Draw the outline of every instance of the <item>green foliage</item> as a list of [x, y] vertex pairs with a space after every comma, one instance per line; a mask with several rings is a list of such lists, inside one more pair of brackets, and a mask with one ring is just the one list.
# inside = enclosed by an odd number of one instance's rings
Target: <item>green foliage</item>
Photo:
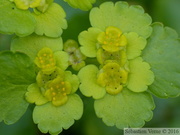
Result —
[[61, 37], [53, 39], [54, 38], [50, 38], [45, 36], [39, 36], [34, 34], [29, 36], [23, 37], [17, 37], [13, 38], [13, 39], [11, 43], [11, 51], [19, 51], [25, 53], [33, 60], [34, 60], [37, 54], [42, 48], [47, 47], [54, 51], [53, 52], [62, 50], [63, 46], [62, 38]]
[[[180, 85], [178, 81], [180, 80], [178, 59], [180, 59], [180, 43], [178, 35], [173, 29], [166, 27], [159, 23], [151, 24], [152, 20], [142, 7], [136, 5], [132, 5], [133, 1], [128, 3], [123, 1], [113, 0], [106, 2], [107, 0], [70, 0], [58, 1], [58, 4], [53, 2], [53, 0], [30, 0], [26, 1], [12, 0], [0, 0], [0, 33], [5, 34], [14, 34], [10, 47], [10, 51], [0, 52], [0, 120], [9, 125], [18, 121], [27, 110], [29, 103], [31, 104], [30, 109], [33, 115], [33, 120], [41, 132], [56, 135], [73, 125], [75, 120], [79, 120], [83, 114], [83, 119], [79, 122], [84, 134], [92, 128], [89, 134], [119, 134], [117, 129], [116, 131], [111, 128], [112, 132], [104, 125], [99, 128], [98, 123], [104, 123], [108, 126], [113, 126], [122, 129], [128, 127], [143, 127], [146, 121], [151, 120], [155, 106], [152, 95], [162, 98], [176, 97], [180, 95]], [[99, 7], [92, 8], [95, 1]], [[78, 9], [70, 10], [69, 5]], [[67, 27], [67, 22], [65, 18], [68, 18], [68, 30]], [[0, 34], [0, 39], [2, 42], [3, 38]], [[79, 9], [86, 11], [91, 10], [88, 12], [80, 11]], [[72, 128], [76, 129], [77, 124]], [[96, 119], [95, 115], [101, 119]], [[155, 109], [156, 118], [158, 117]], [[97, 130], [103, 130], [103, 132]]]
[[3, 121], [7, 124], [12, 124], [19, 120], [20, 118], [25, 112], [28, 106], [28, 103], [24, 100], [24, 95], [27, 89], [28, 85], [35, 81], [35, 74], [34, 67], [28, 56], [24, 54], [20, 53], [13, 53], [8, 51], [6, 52], [1, 52], [0, 55], [0, 64], [1, 62], [0, 71], [0, 111], [0, 121], [5, 120]]
[[35, 33], [38, 35], [45, 35], [49, 37], [57, 37], [61, 36], [62, 32], [62, 29], [66, 29], [67, 27], [67, 23], [65, 19], [66, 14], [65, 13], [61, 6], [55, 3], [52, 3], [48, 9], [45, 13], [33, 13], [34, 16], [37, 23], [35, 29]]
[[133, 60], [129, 61], [129, 66], [130, 70], [129, 74], [129, 78], [127, 86], [129, 89], [135, 92], [142, 92], [147, 90], [148, 86], [149, 85], [153, 83], [154, 79], [154, 75], [152, 71], [151, 72], [150, 67], [148, 63], [144, 62], [142, 58], [140, 57], [137, 58]]
[[159, 23], [154, 23], [153, 26], [153, 32], [151, 36], [148, 41], [147, 47], [146, 48], [143, 52], [143, 57], [151, 66], [153, 73], [154, 71], [155, 76], [155, 80], [153, 84], [149, 87], [150, 91], [157, 96], [163, 98], [171, 97], [175, 97], [180, 95], [180, 85], [179, 81], [180, 79], [179, 68], [180, 66], [178, 62], [180, 58], [180, 48], [179, 50], [180, 45], [180, 41], [179, 41], [177, 33], [172, 29], [167, 27], [163, 27], [163, 25]]
[[129, 6], [128, 3], [119, 1], [115, 4], [111, 2], [107, 2], [100, 5], [100, 8], [93, 8], [90, 13], [90, 21], [92, 26], [95, 27], [96, 27], [102, 30], [106, 30], [104, 29], [109, 26], [114, 26], [119, 28], [124, 32], [135, 32], [139, 35], [146, 38], [149, 37], [152, 31], [152, 29], [149, 25], [151, 24], [151, 17], [147, 14], [145, 14], [143, 8], [139, 6]]
[[132, 92], [127, 89], [124, 89], [122, 92], [115, 96], [107, 94], [101, 99], [96, 100], [94, 105], [97, 116], [103, 119], [103, 122], [107, 124], [108, 126], [112, 126], [116, 125], [117, 128], [122, 129], [126, 127], [142, 127], [145, 123], [145, 121], [149, 121], [152, 117], [153, 115], [152, 111], [155, 107], [154, 102], [151, 95], [150, 94], [146, 92], [140, 93], [136, 93]]
[[[29, 35], [34, 32], [36, 22], [33, 16], [30, 12], [31, 11], [24, 11], [17, 8], [14, 3], [13, 3], [8, 0], [1, 0], [0, 3], [0, 21], [1, 19], [0, 28], [0, 32], [4, 34], [14, 34], [14, 33], [19, 36], [25, 36]], [[22, 25], [19, 25], [20, 24]]]
[[105, 94], [106, 93], [105, 88], [104, 88], [97, 84], [97, 75], [99, 71], [99, 69], [94, 65], [89, 65], [87, 66], [83, 68], [82, 68], [78, 74], [78, 76], [80, 80], [81, 84], [79, 88], [80, 88], [80, 90], [85, 96], [90, 97], [92, 96], [94, 99], [98, 99], [103, 97]]
[[78, 120], [82, 116], [83, 110], [83, 105], [82, 101], [78, 95], [74, 94], [69, 97], [69, 101], [65, 104], [62, 106], [55, 107], [50, 103], [40, 106], [36, 106], [33, 113], [33, 119], [36, 124], [38, 124], [38, 126], [41, 131], [41, 132], [45, 133], [49, 132], [51, 134], [57, 134], [61, 132], [63, 128], [64, 129], [68, 129], [74, 122], [74, 120]]

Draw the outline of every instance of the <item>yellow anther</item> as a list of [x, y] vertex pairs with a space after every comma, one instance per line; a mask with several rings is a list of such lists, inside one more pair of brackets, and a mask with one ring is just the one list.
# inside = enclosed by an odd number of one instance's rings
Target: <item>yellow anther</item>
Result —
[[63, 96], [66, 96], [68, 94], [64, 93], [63, 92]]
[[62, 91], [65, 91], [65, 88], [63, 86]]
[[46, 52], [45, 54], [44, 52], [43, 56], [47, 56]]
[[53, 88], [52, 86], [50, 89], [51, 91], [55, 89]]
[[54, 98], [53, 96], [53, 100], [56, 100], [55, 96]]
[[44, 63], [44, 61], [42, 60], [40, 60], [40, 63]]
[[50, 64], [45, 65], [48, 67], [50, 67]]
[[57, 94], [54, 92], [52, 92], [52, 95], [55, 96]]
[[121, 84], [126, 84], [128, 75], [128, 73], [125, 69], [121, 68], [121, 66], [117, 63], [110, 62], [108, 63], [104, 66], [102, 70], [103, 72], [100, 73], [97, 80], [98, 84], [104, 87], [106, 87], [106, 91], [110, 94], [115, 95], [119, 93], [123, 89], [123, 85]]
[[101, 32], [98, 36], [97, 39], [102, 48], [108, 52], [116, 52], [121, 50], [122, 48], [120, 47], [125, 47], [127, 43], [126, 37], [122, 34], [122, 32], [119, 28], [112, 26], [110, 26], [106, 28], [105, 32]]
[[64, 83], [66, 82], [61, 82], [62, 85], [66, 84]]
[[42, 57], [39, 57], [39, 60], [42, 60]]
[[57, 90], [59, 88], [61, 87], [58, 85], [56, 85]]

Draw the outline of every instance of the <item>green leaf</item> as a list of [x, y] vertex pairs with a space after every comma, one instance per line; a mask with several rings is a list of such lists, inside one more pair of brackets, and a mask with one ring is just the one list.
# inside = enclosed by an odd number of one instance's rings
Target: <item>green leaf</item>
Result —
[[10, 0], [1, 0], [0, 3], [0, 33], [7, 34], [12, 34], [14, 33], [19, 36], [25, 36], [29, 35], [34, 32], [35, 27], [36, 23], [35, 19], [31, 13], [27, 10], [21, 10], [16, 7], [14, 3], [10, 2]]
[[38, 36], [34, 34], [26, 37], [20, 38], [22, 37], [15, 37], [12, 41], [11, 46], [11, 50], [13, 51], [17, 51], [22, 52], [26, 54], [34, 61], [34, 60], [37, 55], [37, 54], [42, 48], [47, 47], [51, 49], [51, 50], [55, 52], [58, 51], [62, 50], [63, 46], [62, 38], [51, 38], [44, 36]]
[[154, 75], [152, 71], [150, 70], [150, 66], [146, 61], [145, 63], [141, 57], [139, 57], [130, 61], [129, 62], [129, 71], [127, 88], [128, 86], [128, 90], [129, 89], [135, 92], [142, 92], [147, 90], [148, 89], [148, 85], [151, 85], [153, 83], [154, 79]]
[[65, 19], [66, 15], [62, 7], [59, 5], [55, 3], [52, 3], [49, 7], [47, 11], [45, 13], [41, 13], [37, 14], [35, 13], [33, 14], [37, 22], [37, 24], [35, 28], [35, 33], [38, 35], [45, 35], [49, 37], [57, 37], [61, 36], [61, 35], [63, 31], [62, 29], [66, 29], [67, 27], [67, 23]]
[[77, 77], [78, 76], [73, 74], [69, 71], [65, 71], [65, 81], [69, 82], [70, 83], [72, 87], [71, 94], [76, 92], [79, 86], [79, 78]]
[[26, 99], [29, 103], [35, 103], [37, 105], [41, 105], [47, 103], [48, 101], [42, 94], [39, 87], [38, 87], [37, 83], [34, 83], [30, 85], [29, 86], [27, 89], [27, 91], [25, 95]]
[[49, 132], [51, 134], [56, 134], [60, 133], [63, 129], [68, 129], [74, 122], [74, 120], [77, 120], [81, 118], [83, 111], [83, 105], [82, 101], [78, 95], [74, 94], [73, 94], [69, 96], [68, 95], [68, 99], [67, 103], [62, 106], [57, 106], [59, 107], [53, 106], [50, 102], [44, 105], [38, 106], [35, 107], [33, 113], [33, 119], [36, 124], [38, 124], [38, 128], [42, 131], [41, 132], [45, 133]]
[[1, 52], [0, 55], [0, 121], [5, 120], [3, 121], [7, 124], [12, 124], [19, 120], [20, 118], [25, 112], [28, 106], [28, 103], [24, 100], [24, 95], [27, 90], [28, 85], [29, 85], [35, 81], [35, 75], [34, 66], [27, 55], [20, 53], [13, 53], [9, 51], [5, 51], [7, 52]]
[[103, 97], [106, 93], [106, 91], [104, 87], [102, 87], [98, 84], [97, 83], [97, 75], [99, 71], [99, 69], [94, 65], [88, 65], [84, 67], [79, 71], [78, 76], [79, 78], [81, 83], [79, 88], [83, 95], [88, 96], [86, 97], [91, 97], [91, 95], [94, 99], [98, 99]]
[[100, 32], [103, 32], [99, 29], [95, 28], [89, 28], [88, 31], [84, 31], [79, 34], [78, 38], [79, 42], [82, 46], [80, 48], [81, 51], [85, 56], [90, 57], [96, 57], [97, 49], [98, 49], [96, 45], [97, 45], [97, 37]]
[[180, 82], [179, 84], [180, 76], [180, 62], [179, 64], [180, 56], [180, 41], [179, 41], [177, 33], [172, 29], [167, 27], [163, 27], [163, 25], [159, 23], [154, 23], [153, 26], [153, 32], [150, 38], [149, 38], [147, 46], [143, 52], [143, 59], [147, 61], [150, 65], [155, 76], [155, 80], [153, 84], [149, 87], [150, 91], [157, 96], [163, 98], [171, 97], [175, 97], [180, 95]]
[[97, 7], [92, 9], [90, 13], [90, 21], [92, 26], [98, 28], [99, 28], [104, 31], [106, 27], [110, 26], [114, 26], [118, 28], [124, 32], [122, 33], [131, 32], [135, 32], [139, 35], [146, 38], [149, 37], [152, 31], [152, 29], [150, 25], [152, 20], [150, 16], [144, 12], [143, 8], [139, 6], [134, 6], [136, 5], [129, 6], [127, 2], [123, 2], [119, 1], [121, 2], [116, 2], [115, 4], [112, 2], [106, 2], [100, 5], [100, 6], [98, 9]]
[[68, 61], [69, 63], [68, 59], [69, 61], [69, 56], [66, 52], [62, 51], [58, 51], [54, 53], [54, 56], [56, 61], [56, 65], [62, 69], [64, 70], [67, 69], [67, 68], [69, 65]]
[[92, 8], [92, 4], [96, 2], [96, 0], [79, 0], [81, 1], [77, 0], [65, 0], [63, 1], [68, 2], [68, 4], [75, 8], [78, 8], [82, 10], [87, 11]]
[[110, 126], [114, 126], [115, 124], [117, 128], [121, 129], [129, 127], [134, 127], [132, 128], [138, 127], [142, 127], [145, 123], [145, 121], [148, 121], [152, 118], [153, 114], [152, 110], [155, 108], [154, 102], [152, 97], [149, 93], [145, 92], [141, 93], [136, 93], [132, 92], [127, 89], [123, 89], [122, 92], [115, 96], [107, 94], [101, 99], [95, 101], [94, 108], [95, 106], [95, 111], [98, 117], [102, 118], [103, 122], [107, 125]]
[[133, 59], [141, 55], [142, 51], [145, 47], [147, 42], [145, 38], [138, 36], [138, 34], [133, 32], [129, 32], [131, 33], [126, 33], [124, 34], [127, 39], [127, 46], [126, 50], [127, 49], [126, 51], [128, 59]]

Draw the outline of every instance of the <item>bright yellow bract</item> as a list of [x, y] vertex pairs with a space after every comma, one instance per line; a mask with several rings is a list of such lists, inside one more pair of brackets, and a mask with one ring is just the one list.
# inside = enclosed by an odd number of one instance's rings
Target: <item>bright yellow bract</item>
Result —
[[105, 32], [102, 32], [99, 34], [97, 39], [99, 43], [103, 49], [109, 52], [115, 52], [121, 50], [123, 46], [125, 46], [127, 44], [127, 40], [125, 36], [123, 35], [121, 30], [118, 28], [111, 26], [110, 26], [106, 28]]
[[98, 84], [104, 87], [106, 87], [106, 91], [110, 94], [114, 95], [119, 93], [123, 89], [123, 85], [126, 84], [128, 76], [128, 72], [124, 69], [118, 64], [113, 62], [109, 63], [108, 63], [104, 66], [103, 67], [100, 72], [101, 72], [98, 76], [97, 83], [98, 81]]

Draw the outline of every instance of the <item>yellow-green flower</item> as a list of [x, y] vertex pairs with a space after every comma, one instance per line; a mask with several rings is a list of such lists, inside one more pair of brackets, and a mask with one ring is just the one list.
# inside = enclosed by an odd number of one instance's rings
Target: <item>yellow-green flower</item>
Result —
[[44, 133], [57, 134], [61, 132], [63, 128], [68, 128], [72, 125], [74, 120], [78, 120], [82, 116], [83, 110], [83, 105], [82, 101], [79, 96], [75, 93], [79, 86], [79, 79], [77, 76], [66, 70], [68, 66], [68, 62], [69, 58], [67, 53], [62, 51], [54, 51], [47, 47], [43, 47], [37, 54], [34, 62], [37, 67], [37, 71], [36, 82], [29, 85], [25, 94], [26, 101], [30, 103], [35, 103], [36, 105], [33, 112], [33, 119], [36, 124], [38, 124], [39, 129]]
[[[148, 90], [148, 86], [152, 84], [154, 80], [154, 75], [149, 64], [143, 60], [141, 56], [142, 50], [146, 47], [147, 39], [150, 35], [152, 31], [151, 23], [151, 19], [149, 15], [145, 13], [141, 7], [137, 6], [130, 6], [125, 2], [116, 2], [115, 4], [111, 2], [106, 2], [101, 4], [99, 8], [93, 8], [90, 12], [90, 22], [92, 26], [86, 31], [81, 32], [79, 35], [79, 40], [81, 52], [86, 56], [92, 58], [96, 58], [99, 63], [99, 67], [92, 65], [88, 65], [84, 67], [80, 70], [78, 75], [80, 79], [80, 90], [85, 96], [92, 97], [96, 99], [95, 104], [95, 109], [97, 116], [103, 118], [103, 121], [108, 125], [115, 125], [119, 128], [122, 128], [130, 126], [133, 127], [138, 127], [143, 125], [144, 121], [150, 119], [152, 116], [152, 112], [147, 110], [152, 110], [154, 106], [152, 98], [150, 94], [146, 92]], [[147, 103], [147, 107], [145, 107], [149, 109], [139, 112], [142, 108], [141, 107], [135, 108], [141, 102]], [[139, 115], [140, 112], [142, 116], [140, 116], [133, 122], [129, 121], [133, 116]], [[139, 123], [133, 125], [132, 122]], [[122, 121], [121, 117], [125, 117]], [[136, 102], [131, 101], [133, 100], [137, 100]], [[145, 104], [142, 106], [146, 106]], [[128, 109], [132, 108], [132, 110]]]
[[64, 51], [68, 53], [69, 57], [69, 65], [71, 65], [73, 69], [78, 71], [79, 70], [86, 65], [85, 61], [84, 61], [86, 58], [87, 57], [83, 55], [80, 50], [79, 47], [78, 43], [74, 40], [71, 39], [67, 40], [64, 44]]
[[82, 10], [86, 11], [92, 8], [92, 4], [96, 2], [96, 0], [63, 0], [66, 2], [70, 5], [75, 8], [78, 8]]
[[79, 85], [79, 81], [76, 75], [72, 75], [70, 71], [64, 71], [68, 66], [68, 54], [62, 51], [58, 51], [55, 53], [49, 48], [45, 47], [39, 51], [36, 58], [35, 59], [35, 63], [39, 69], [38, 76], [37, 74], [36, 80], [37, 82], [33, 84], [28, 87], [28, 91], [26, 94], [26, 98], [28, 102], [32, 103], [36, 103], [37, 105], [41, 105], [46, 103], [50, 101], [55, 106], [60, 106], [64, 104], [68, 101], [68, 95], [73, 93], [77, 90]]
[[[106, 92], [113, 95], [120, 93], [123, 89], [123, 87], [127, 87], [130, 90], [136, 92], [142, 92], [147, 90], [148, 85], [152, 84], [154, 77], [153, 73], [150, 69], [150, 65], [141, 58], [141, 52], [145, 47], [147, 42], [146, 39], [150, 36], [152, 29], [150, 25], [151, 23], [151, 19], [148, 15], [144, 13], [142, 8], [133, 6], [129, 7], [126, 2], [117, 2], [115, 5], [111, 2], [106, 2], [99, 7], [101, 8], [93, 8], [90, 13], [90, 19], [92, 26], [88, 31], [84, 31], [80, 33], [79, 37], [79, 41], [81, 45], [81, 49], [82, 53], [88, 57], [96, 57], [98, 61], [101, 66], [98, 68], [93, 65], [89, 65], [82, 69], [79, 74], [82, 83], [79, 89], [87, 96], [92, 96], [97, 99], [103, 97]], [[96, 95], [95, 92], [97, 88], [93, 84], [93, 89], [90, 84], [89, 87], [86, 86], [86, 81], [90, 80], [94, 80], [94, 82], [99, 88], [101, 85], [101, 95]], [[112, 16], [108, 16], [110, 12]], [[122, 81], [122, 77], [125, 79]], [[131, 15], [132, 11], [134, 13]], [[90, 72], [88, 70], [91, 68]], [[94, 75], [92, 78], [92, 73]], [[89, 91], [94, 91], [92, 93]], [[139, 29], [138, 31], [137, 26]], [[87, 74], [89, 75], [82, 75]]]

